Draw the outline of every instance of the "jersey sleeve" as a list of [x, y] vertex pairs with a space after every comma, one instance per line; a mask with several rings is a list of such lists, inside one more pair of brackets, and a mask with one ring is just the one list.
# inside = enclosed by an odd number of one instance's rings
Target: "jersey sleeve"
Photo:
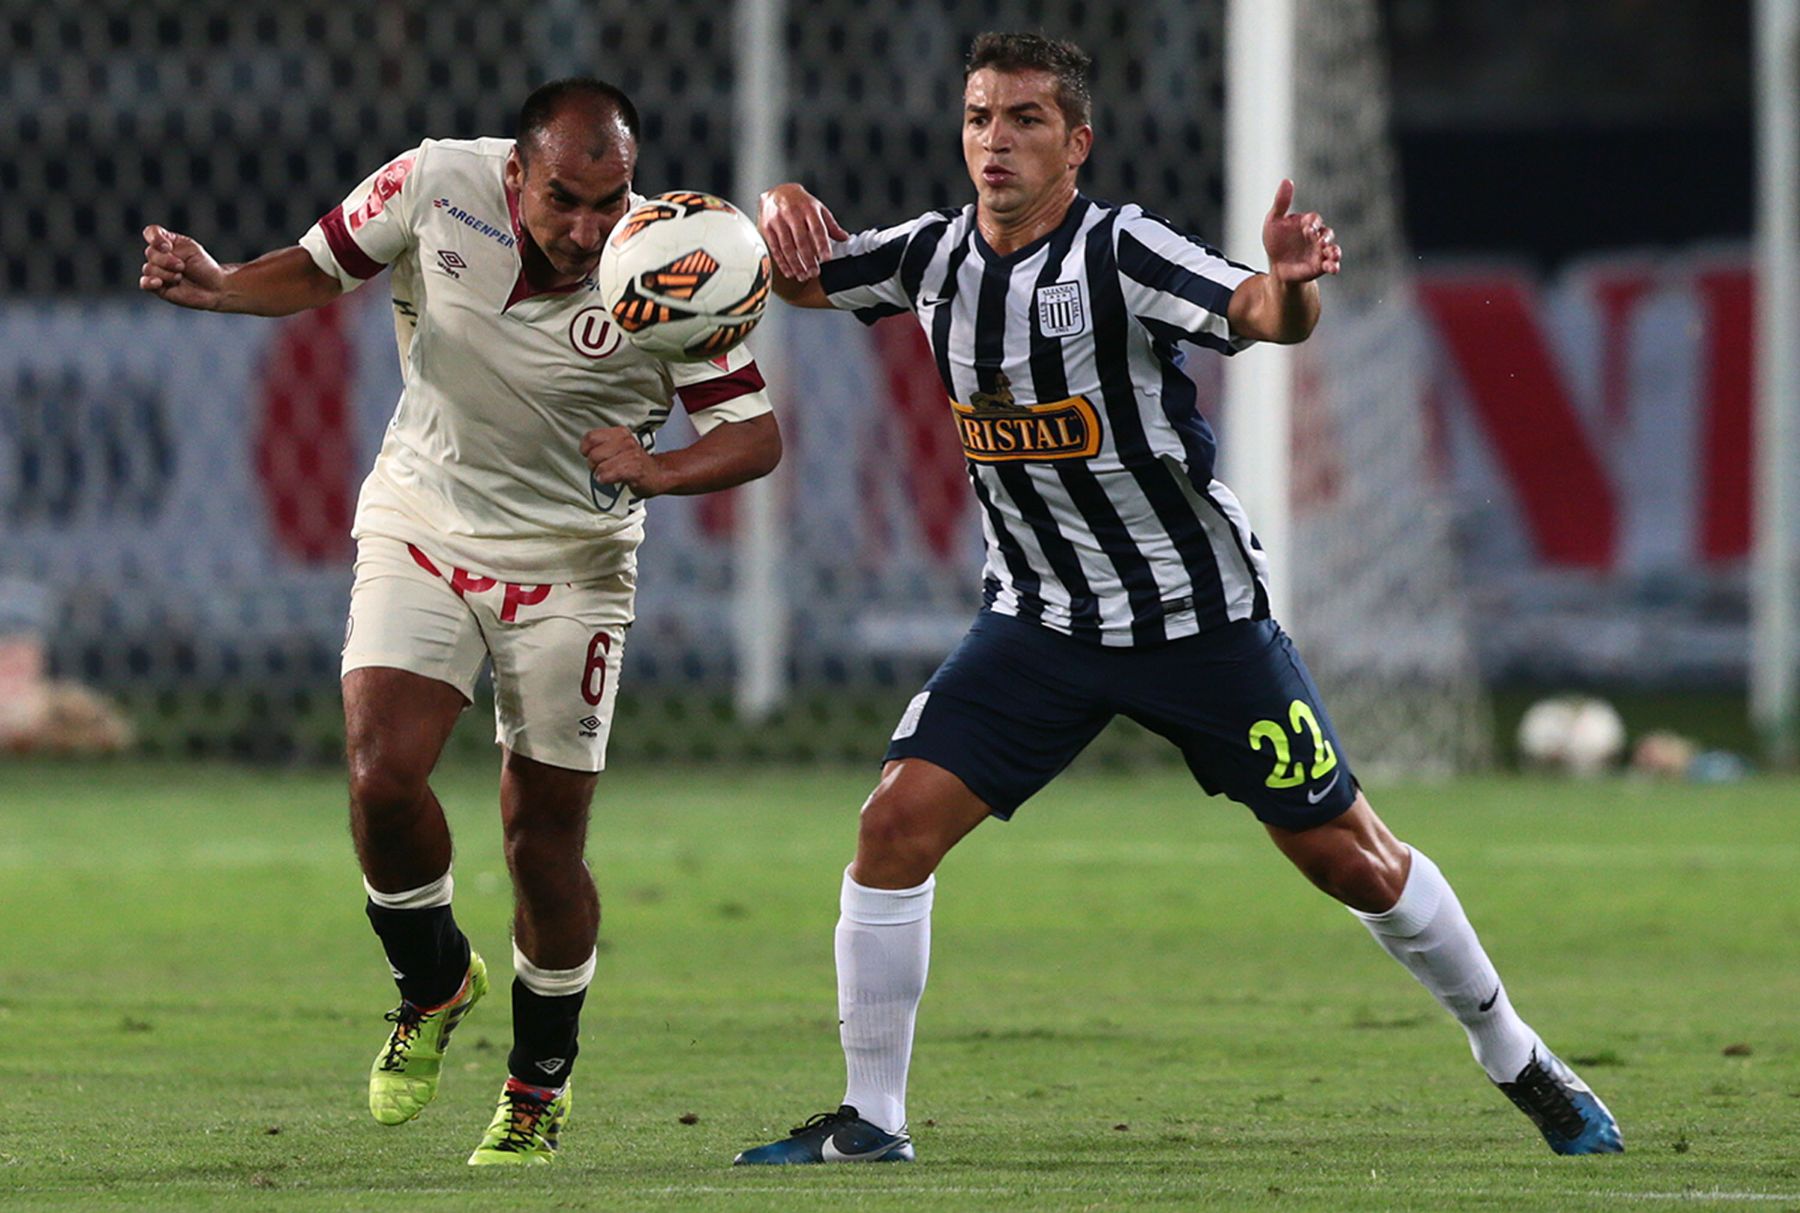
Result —
[[721, 423], [744, 421], [773, 411], [762, 374], [746, 346], [740, 346], [721, 357], [700, 363], [669, 363], [676, 398], [680, 401], [696, 431], [703, 436]]
[[1229, 356], [1254, 342], [1231, 334], [1227, 311], [1234, 289], [1258, 272], [1224, 257], [1217, 249], [1179, 231], [1157, 216], [1140, 213], [1122, 218], [1117, 230], [1116, 252], [1121, 286], [1127, 308], [1156, 337], [1172, 341], [1187, 341]]
[[415, 171], [426, 149], [424, 145], [396, 157], [359, 184], [341, 204], [324, 214], [300, 240], [320, 269], [338, 280], [343, 291], [353, 290], [401, 256], [414, 240], [412, 225], [413, 200], [418, 190]]
[[821, 265], [819, 279], [828, 301], [835, 308], [852, 311], [865, 325], [912, 310], [918, 285], [918, 272], [903, 273], [916, 258], [906, 256], [922, 226], [938, 217], [934, 212], [885, 229], [872, 229], [851, 236], [847, 241], [833, 241], [833, 256]]

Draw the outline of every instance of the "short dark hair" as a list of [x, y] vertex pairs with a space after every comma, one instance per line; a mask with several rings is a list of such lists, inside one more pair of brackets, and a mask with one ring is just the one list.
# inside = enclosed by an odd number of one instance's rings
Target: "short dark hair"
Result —
[[[519, 112], [515, 137], [521, 160], [525, 159], [530, 148], [536, 145], [545, 130], [561, 112], [572, 106], [584, 106], [599, 118], [616, 116], [623, 125], [634, 143], [638, 140], [640, 127], [639, 116], [635, 106], [624, 91], [611, 83], [591, 77], [571, 77], [550, 81], [533, 90], [523, 103]], [[600, 141], [593, 149], [594, 156], [602, 155], [611, 148], [609, 124], [601, 123], [597, 131]]]
[[1092, 64], [1092, 58], [1075, 43], [1028, 33], [986, 32], [975, 37], [969, 52], [964, 80], [977, 71], [987, 67], [1005, 73], [1042, 70], [1056, 79], [1056, 101], [1070, 129], [1090, 123], [1092, 101], [1088, 79]]

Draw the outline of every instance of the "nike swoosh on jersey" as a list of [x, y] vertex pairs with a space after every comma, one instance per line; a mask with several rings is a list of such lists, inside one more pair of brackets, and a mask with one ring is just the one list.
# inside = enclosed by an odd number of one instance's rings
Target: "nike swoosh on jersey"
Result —
[[1501, 987], [1496, 987], [1494, 993], [1485, 1001], [1478, 1005], [1479, 1012], [1486, 1012], [1491, 1009], [1497, 1000], [1501, 991]]
[[1315, 792], [1310, 791], [1306, 794], [1308, 803], [1315, 805], [1321, 802], [1324, 798], [1335, 786], [1342, 774], [1341, 769], [1327, 785]]

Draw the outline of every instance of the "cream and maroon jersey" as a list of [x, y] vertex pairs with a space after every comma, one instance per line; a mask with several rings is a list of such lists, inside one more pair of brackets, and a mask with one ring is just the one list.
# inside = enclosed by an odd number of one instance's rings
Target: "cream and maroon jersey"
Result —
[[678, 400], [700, 432], [771, 411], [760, 372], [744, 347], [714, 362], [672, 365], [637, 350], [604, 308], [594, 276], [565, 290], [533, 291], [522, 273], [519, 202], [504, 186], [502, 171], [513, 140], [428, 140], [382, 167], [314, 225], [300, 241], [318, 265], [350, 291], [389, 265], [404, 388], [376, 461], [361, 490], [353, 535], [381, 535], [413, 543], [472, 572], [531, 584], [581, 580], [632, 571], [643, 528], [644, 505], [627, 489], [595, 482], [578, 444], [595, 427], [626, 426], [649, 448]]

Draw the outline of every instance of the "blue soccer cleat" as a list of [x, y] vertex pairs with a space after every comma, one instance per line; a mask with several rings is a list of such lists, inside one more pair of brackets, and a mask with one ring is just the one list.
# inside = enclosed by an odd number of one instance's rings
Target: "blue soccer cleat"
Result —
[[1591, 1089], [1560, 1059], [1546, 1050], [1533, 1052], [1531, 1059], [1512, 1082], [1495, 1083], [1538, 1127], [1552, 1150], [1561, 1156], [1624, 1152], [1624, 1148], [1618, 1122]]
[[842, 1104], [836, 1111], [818, 1114], [791, 1130], [789, 1137], [737, 1154], [732, 1165], [776, 1165], [833, 1162], [911, 1162], [915, 1157], [911, 1139], [904, 1129], [897, 1133], [890, 1133], [863, 1119], [854, 1107]]

